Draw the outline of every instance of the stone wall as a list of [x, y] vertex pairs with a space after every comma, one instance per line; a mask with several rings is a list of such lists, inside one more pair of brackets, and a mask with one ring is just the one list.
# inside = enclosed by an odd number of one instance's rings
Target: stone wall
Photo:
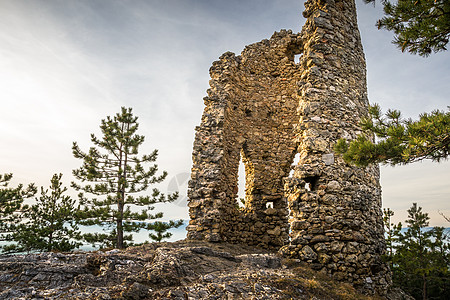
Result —
[[[300, 65], [294, 63], [294, 55], [301, 52], [301, 37], [288, 30], [273, 34], [272, 38], [246, 47], [240, 57], [228, 52], [221, 56], [219, 61], [214, 62], [210, 70], [211, 79], [207, 97], [204, 98], [205, 106], [201, 125], [196, 128], [196, 136], [193, 155], [194, 164], [189, 187], [189, 202], [191, 221], [188, 230], [188, 238], [215, 241], [240, 242], [254, 245], [279, 247], [287, 243], [289, 230], [287, 205], [284, 195], [284, 177], [288, 176], [291, 163], [297, 149], [293, 129], [298, 121], [297, 107], [298, 103], [298, 83], [301, 73]], [[238, 182], [237, 178], [239, 162], [241, 158], [245, 166], [246, 176], [246, 185], [245, 208], [239, 208], [237, 201]]]
[[[349, 281], [362, 288], [382, 294], [390, 283], [389, 272], [381, 261], [384, 245], [378, 166], [359, 168], [348, 165], [333, 153], [333, 146], [339, 138], [353, 139], [360, 133], [359, 120], [366, 115], [368, 104], [366, 82], [365, 60], [357, 24], [354, 0], [307, 0], [304, 13], [307, 20], [299, 35], [283, 30], [270, 38], [246, 47], [239, 57], [227, 51], [210, 69], [211, 79], [201, 123], [196, 129], [193, 156], [193, 165], [188, 194], [191, 220], [187, 229], [189, 239], [242, 243], [270, 248], [279, 248], [284, 255], [307, 261], [315, 268], [331, 274], [340, 280]], [[237, 175], [240, 158], [244, 161], [246, 177], [245, 207], [239, 209], [237, 195]], [[293, 176], [289, 176], [293, 159], [296, 154], [301, 157], [294, 169]], [[302, 54], [299, 63], [294, 62], [294, 55]]]

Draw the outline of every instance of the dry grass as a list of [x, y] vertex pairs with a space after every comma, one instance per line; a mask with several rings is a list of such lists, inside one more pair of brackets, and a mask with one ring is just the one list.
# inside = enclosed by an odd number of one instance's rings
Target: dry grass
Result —
[[277, 287], [278, 288], [284, 291], [285, 299], [316, 299], [351, 300], [379, 300], [384, 299], [378, 296], [367, 296], [360, 293], [350, 284], [338, 282], [336, 281], [326, 274], [312, 270], [306, 264], [293, 260], [284, 260], [283, 264], [288, 266], [294, 273], [295, 277], [284, 278], [275, 280]]

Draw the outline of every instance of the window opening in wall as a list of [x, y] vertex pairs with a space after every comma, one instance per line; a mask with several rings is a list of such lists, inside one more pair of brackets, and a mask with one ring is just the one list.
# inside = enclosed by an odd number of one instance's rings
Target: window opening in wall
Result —
[[266, 208], [273, 208], [273, 202], [270, 201], [266, 203]]
[[298, 64], [300, 63], [300, 59], [302, 55], [303, 54], [297, 54], [295, 55], [294, 56], [294, 61], [297, 65]]
[[243, 208], [245, 205], [245, 184], [246, 180], [245, 175], [245, 166], [242, 160], [242, 158], [240, 158], [239, 166], [238, 171], [238, 197], [237, 201], [240, 208]]
[[289, 177], [292, 177], [294, 173], [294, 167], [299, 163], [300, 159], [300, 153], [297, 153], [295, 156], [293, 161], [291, 165], [291, 170], [289, 174]]
[[309, 177], [305, 177], [304, 180], [306, 182], [305, 187], [306, 190], [309, 191], [313, 191], [317, 189], [317, 185], [319, 178], [319, 176], [311, 176]]

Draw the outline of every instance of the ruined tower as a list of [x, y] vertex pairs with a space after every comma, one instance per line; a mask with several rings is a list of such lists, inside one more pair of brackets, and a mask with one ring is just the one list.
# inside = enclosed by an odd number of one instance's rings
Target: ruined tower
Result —
[[[188, 191], [190, 218], [188, 238], [217, 242], [222, 241], [279, 249], [282, 254], [309, 262], [311, 266], [369, 291], [384, 292], [390, 281], [388, 272], [381, 259], [384, 248], [379, 171], [377, 166], [360, 168], [348, 165], [332, 151], [338, 138], [353, 139], [360, 133], [359, 120], [367, 114], [368, 101], [367, 96], [365, 59], [357, 26], [355, 0], [307, 0], [303, 15], [308, 19], [299, 34], [283, 30], [269, 39], [247, 46], [239, 57], [227, 51], [210, 68], [211, 81], [200, 126], [196, 127], [191, 178]], [[239, 208], [237, 196], [237, 175], [240, 158], [244, 161], [246, 177], [245, 208]], [[291, 166], [295, 155], [301, 158], [296, 166]], [[294, 62], [294, 55], [301, 55], [299, 63]]]

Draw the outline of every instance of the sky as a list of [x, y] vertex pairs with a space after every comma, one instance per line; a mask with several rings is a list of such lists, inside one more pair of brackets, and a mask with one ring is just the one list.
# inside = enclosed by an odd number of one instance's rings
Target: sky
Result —
[[[34, 182], [39, 186], [48, 186], [53, 173], [63, 173], [63, 181], [68, 187], [73, 179], [70, 171], [81, 166], [81, 161], [73, 157], [71, 147], [75, 140], [84, 151], [90, 147], [90, 133], [100, 136], [100, 120], [119, 112], [121, 106], [132, 107], [135, 115], [139, 117], [139, 133], [146, 137], [140, 153], [150, 153], [154, 148], [159, 150], [157, 165], [170, 173], [166, 181], [158, 186], [164, 192], [180, 191], [181, 198], [173, 204], [157, 205], [156, 210], [164, 211], [166, 219], [187, 219], [186, 194], [187, 182], [192, 162], [191, 157], [195, 126], [199, 125], [209, 79], [209, 67], [225, 51], [240, 53], [246, 45], [268, 38], [276, 31], [289, 28], [298, 33], [305, 20], [301, 15], [304, 1], [295, 0], [12, 0], [0, 0], [0, 89], [1, 93], [0, 142], [0, 173], [14, 173], [13, 184]], [[420, 113], [447, 109], [450, 60], [449, 52], [434, 54], [428, 58], [402, 53], [391, 43], [392, 33], [376, 30], [375, 23], [382, 15], [381, 5], [365, 5], [362, 0], [357, 0], [359, 25], [366, 57], [369, 99], [383, 108], [400, 109], [405, 117], [417, 118]], [[450, 162], [436, 163], [425, 161], [405, 166], [381, 166], [381, 181], [383, 192], [383, 207], [390, 207], [395, 213], [394, 222], [404, 221], [409, 207], [416, 201], [431, 216], [431, 226], [450, 226], [440, 215], [439, 211], [450, 217]]]

